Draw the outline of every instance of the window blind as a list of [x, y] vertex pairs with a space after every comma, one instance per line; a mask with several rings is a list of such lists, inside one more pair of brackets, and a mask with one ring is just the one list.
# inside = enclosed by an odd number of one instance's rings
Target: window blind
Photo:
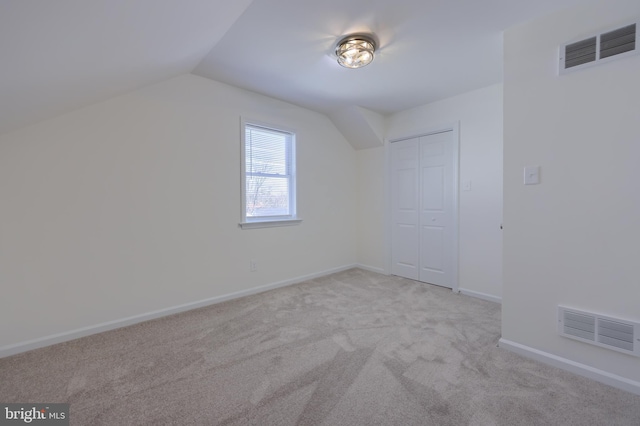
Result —
[[294, 181], [293, 150], [293, 134], [254, 125], [246, 124], [245, 129], [245, 175], [246, 219], [252, 219], [267, 218], [271, 219], [282, 218], [291, 218], [295, 216], [295, 204], [293, 198]]

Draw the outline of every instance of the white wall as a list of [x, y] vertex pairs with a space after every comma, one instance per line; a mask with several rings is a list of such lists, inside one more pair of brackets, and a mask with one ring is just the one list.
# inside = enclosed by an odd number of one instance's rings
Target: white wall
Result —
[[[633, 380], [640, 381], [640, 359], [559, 337], [556, 332], [557, 305], [561, 304], [617, 317], [640, 321], [640, 281], [637, 267], [640, 256], [640, 200], [637, 174], [640, 146], [640, 55], [559, 76], [557, 74], [557, 51], [561, 43], [623, 25], [631, 19], [640, 17], [640, 3], [636, 0], [606, 0], [578, 7], [510, 29], [505, 34], [504, 110], [505, 114], [504, 171], [504, 255], [503, 338], [538, 350]], [[523, 169], [525, 165], [541, 165], [541, 185], [523, 186]]]
[[385, 147], [380, 147], [356, 151], [358, 180], [357, 178], [358, 204], [357, 244], [358, 263], [365, 267], [382, 273], [386, 273], [386, 263], [385, 216], [386, 203], [385, 196], [386, 173], [385, 162]]
[[[460, 191], [459, 251], [459, 288], [473, 292], [500, 298], [502, 294], [502, 236], [499, 228], [502, 220], [502, 84], [488, 87], [398, 113], [389, 117], [387, 139], [391, 140], [418, 134], [456, 122], [460, 122], [460, 183], [471, 180], [471, 191]], [[360, 243], [358, 253], [359, 262], [376, 268], [385, 268], [388, 256], [385, 240], [384, 191], [385, 155], [384, 148], [357, 151], [358, 162], [360, 203], [358, 239]]]
[[[185, 75], [0, 137], [0, 284], [0, 347], [71, 330], [349, 265], [356, 262], [355, 198], [356, 194], [355, 152], [326, 116], [298, 107], [192, 75]], [[304, 222], [297, 227], [240, 230], [240, 115], [297, 130], [298, 210]], [[249, 258], [257, 260], [258, 272], [249, 272]]]

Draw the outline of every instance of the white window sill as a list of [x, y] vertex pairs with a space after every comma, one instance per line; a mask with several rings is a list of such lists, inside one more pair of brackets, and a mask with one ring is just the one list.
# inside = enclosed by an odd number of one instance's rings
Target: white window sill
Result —
[[284, 219], [280, 220], [258, 221], [246, 222], [242, 222], [238, 225], [243, 229], [252, 229], [259, 228], [278, 227], [299, 225], [302, 221], [302, 219]]

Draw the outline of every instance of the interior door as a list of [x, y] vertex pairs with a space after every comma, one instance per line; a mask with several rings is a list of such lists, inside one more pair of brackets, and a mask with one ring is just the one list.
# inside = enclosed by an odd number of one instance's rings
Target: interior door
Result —
[[391, 143], [391, 218], [392, 222], [391, 241], [392, 249], [391, 270], [392, 274], [441, 286], [452, 288], [455, 256], [455, 186], [457, 182], [455, 175], [457, 157], [454, 148], [453, 130]]
[[420, 138], [420, 219], [420, 265], [419, 280], [445, 287], [452, 288], [453, 245], [454, 234], [453, 229], [454, 186], [453, 167], [453, 144], [452, 131], [448, 131], [425, 136]]
[[415, 138], [391, 143], [391, 178], [392, 228], [392, 257], [391, 274], [418, 280], [420, 272], [419, 259], [419, 181], [418, 177], [419, 169], [419, 139]]

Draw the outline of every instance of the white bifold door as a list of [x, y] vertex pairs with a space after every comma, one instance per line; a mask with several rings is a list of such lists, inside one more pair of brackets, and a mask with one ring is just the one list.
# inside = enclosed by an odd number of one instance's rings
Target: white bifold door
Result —
[[454, 148], [453, 130], [437, 133], [391, 143], [392, 261], [391, 274], [450, 288], [454, 287], [454, 272], [455, 260], [456, 192], [457, 152]]

